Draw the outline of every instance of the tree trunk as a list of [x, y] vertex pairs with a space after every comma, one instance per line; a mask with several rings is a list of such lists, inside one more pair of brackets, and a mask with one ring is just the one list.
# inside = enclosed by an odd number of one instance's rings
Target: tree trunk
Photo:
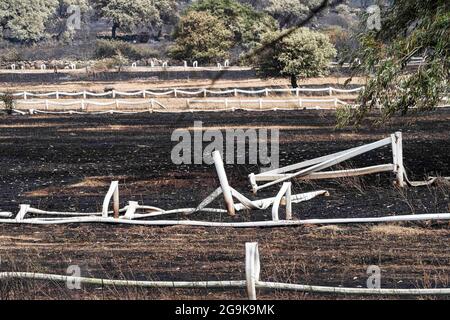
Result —
[[116, 39], [116, 34], [118, 26], [118, 24], [114, 23], [112, 27], [112, 38], [115, 39]]
[[296, 75], [291, 75], [291, 85], [293, 89], [294, 87], [294, 89], [298, 87], [297, 80], [297, 79]]

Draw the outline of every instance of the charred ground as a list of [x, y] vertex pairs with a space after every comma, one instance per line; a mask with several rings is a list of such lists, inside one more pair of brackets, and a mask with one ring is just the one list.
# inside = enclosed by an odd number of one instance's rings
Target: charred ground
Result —
[[[24, 203], [45, 210], [99, 211], [105, 193], [111, 180], [120, 180], [122, 205], [131, 200], [164, 208], [194, 206], [218, 186], [213, 165], [173, 165], [170, 159], [171, 150], [176, 143], [170, 140], [173, 129], [192, 127], [195, 120], [202, 121], [204, 127], [235, 128], [280, 128], [280, 164], [285, 165], [349, 148], [382, 138], [395, 131], [403, 131], [405, 165], [411, 178], [422, 179], [429, 175], [449, 176], [450, 160], [450, 111], [440, 110], [423, 115], [397, 118], [381, 127], [367, 127], [363, 129], [335, 129], [334, 112], [321, 111], [204, 113], [97, 116], [0, 116], [0, 161], [1, 210], [17, 212], [19, 204]], [[260, 245], [263, 280], [325, 285], [365, 286], [367, 266], [375, 264], [382, 269], [382, 287], [448, 287], [450, 272], [450, 254], [448, 248], [450, 231], [448, 223], [432, 224], [414, 224], [347, 226], [312, 226], [272, 229], [216, 229], [173, 227], [160, 228], [99, 225], [38, 226], [0, 225], [0, 242], [1, 270], [39, 271], [64, 274], [68, 264], [80, 264], [84, 276], [165, 280], [223, 280], [242, 279], [244, 271], [244, 242], [257, 240]], [[295, 218], [356, 217], [397, 214], [449, 212], [450, 187], [443, 182], [431, 187], [397, 189], [391, 185], [393, 177], [388, 173], [361, 178], [314, 182], [295, 182], [294, 193], [327, 188], [331, 195], [293, 206]], [[67, 290], [64, 285], [13, 281], [1, 287], [2, 298], [30, 298], [244, 298], [245, 292], [237, 290], [145, 290], [87, 287], [80, 291]], [[248, 174], [259, 170], [257, 165], [226, 165], [232, 187], [249, 194]], [[358, 157], [342, 166], [353, 167], [390, 162], [391, 153], [388, 147]], [[222, 216], [200, 215], [191, 218], [202, 220], [252, 220], [268, 218], [270, 212], [254, 213], [244, 212], [234, 219]], [[260, 298], [320, 298], [324, 296], [269, 291], [259, 293]], [[258, 197], [274, 195], [276, 188], [260, 193]]]

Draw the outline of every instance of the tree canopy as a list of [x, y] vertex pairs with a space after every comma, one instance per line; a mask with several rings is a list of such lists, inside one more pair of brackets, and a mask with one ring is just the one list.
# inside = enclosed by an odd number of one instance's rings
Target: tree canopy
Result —
[[171, 19], [175, 13], [174, 8], [176, 4], [174, 0], [135, 0], [131, 1], [127, 0], [112, 0], [108, 1], [101, 1], [97, 5], [100, 10], [100, 15], [111, 20], [113, 24], [112, 27], [112, 37], [116, 38], [117, 29], [125, 31], [131, 31], [132, 29], [140, 27], [154, 30], [159, 28], [164, 20]]
[[277, 20], [281, 29], [294, 26], [301, 20], [304, 19], [309, 12], [311, 8], [316, 6], [320, 4], [321, 0], [302, 0], [304, 1], [296, 0], [269, 0], [268, 5], [265, 10]]
[[292, 87], [297, 87], [297, 77], [314, 77], [323, 75], [327, 73], [331, 60], [336, 54], [336, 50], [330, 42], [327, 36], [319, 32], [313, 31], [307, 28], [300, 28], [283, 38], [274, 46], [266, 45], [279, 37], [281, 32], [274, 32], [267, 35], [262, 44], [264, 48], [256, 58], [256, 65], [261, 75], [266, 76], [287, 76], [291, 78]]
[[2, 33], [6, 33], [9, 37], [22, 41], [36, 41], [46, 37], [46, 25], [52, 15], [54, 15], [59, 4], [58, 0], [2, 0], [0, 3], [0, 28]]
[[233, 44], [233, 33], [229, 31], [223, 22], [218, 18], [207, 12], [197, 12], [193, 11], [182, 17], [175, 32], [176, 43], [171, 49], [171, 56], [176, 59], [181, 60], [196, 60], [200, 63], [218, 62], [229, 57], [229, 53], [230, 49]]
[[276, 21], [270, 16], [263, 12], [257, 11], [249, 5], [239, 3], [235, 0], [200, 0], [195, 2], [189, 7], [188, 11], [207, 12], [221, 20], [229, 30], [233, 32], [235, 44], [242, 47], [246, 50], [260, 43], [264, 34], [276, 29]]
[[[390, 6], [382, 8], [381, 30], [366, 30], [358, 35], [361, 44], [361, 48], [356, 56], [363, 63], [356, 69], [367, 74], [372, 74], [359, 98], [360, 105], [358, 109], [349, 112], [343, 118], [345, 124], [358, 124], [371, 109], [381, 107], [383, 120], [397, 113], [405, 114], [413, 108], [418, 111], [429, 110], [438, 105], [446, 94], [448, 90], [450, 59], [450, 2], [446, 0], [394, 0]], [[415, 70], [411, 70], [408, 64], [413, 56], [423, 56], [426, 62]]]

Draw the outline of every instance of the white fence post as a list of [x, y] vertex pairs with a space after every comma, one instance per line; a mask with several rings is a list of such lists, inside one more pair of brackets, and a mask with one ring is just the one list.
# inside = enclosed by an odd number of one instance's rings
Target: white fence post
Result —
[[246, 243], [246, 258], [245, 262], [246, 280], [247, 291], [249, 300], [257, 300], [256, 291], [256, 284], [260, 278], [260, 262], [258, 246], [257, 241], [252, 243]]
[[11, 68], [13, 71], [16, 70], [16, 66], [17, 65], [13, 64], [12, 63]]
[[[287, 195], [289, 189], [291, 188], [291, 182], [284, 182], [274, 200], [272, 208], [272, 220], [275, 221], [279, 221], [279, 214], [278, 212], [281, 201], [283, 197], [283, 196]], [[292, 213], [286, 214], [287, 216]], [[286, 197], [286, 202], [287, 200], [287, 196]], [[287, 206], [286, 204], [286, 208], [287, 210]], [[289, 210], [291, 211], [291, 207]]]
[[18, 213], [15, 218], [16, 221], [22, 221], [27, 213], [30, 207], [30, 205], [24, 204], [26, 205], [22, 204], [20, 205], [20, 209]]
[[234, 204], [232, 196], [231, 188], [229, 185], [228, 181], [224, 167], [224, 164], [222, 160], [220, 152], [216, 150], [212, 154], [219, 180], [222, 190], [224, 197], [226, 207], [229, 215], [233, 216], [235, 215], [235, 211]]
[[193, 67], [196, 68], [198, 68], [198, 61], [194, 61], [193, 63]]
[[154, 98], [150, 99], [150, 102], [151, 110], [149, 111], [153, 112], [154, 106], [154, 99], [152, 99]]
[[49, 108], [49, 102], [46, 98], [45, 103], [45, 110], [48, 110]]
[[292, 190], [291, 190], [292, 185], [290, 182], [289, 185], [285, 195], [286, 199], [286, 220], [292, 220]]
[[230, 61], [229, 60], [225, 60], [224, 65], [224, 67], [228, 68], [230, 64]]
[[395, 132], [395, 133], [391, 135], [392, 141], [392, 148], [393, 156], [394, 168], [396, 175], [396, 182], [397, 186], [402, 187], [406, 186], [405, 185], [404, 180], [405, 171], [403, 163], [402, 137], [402, 133], [400, 132]]

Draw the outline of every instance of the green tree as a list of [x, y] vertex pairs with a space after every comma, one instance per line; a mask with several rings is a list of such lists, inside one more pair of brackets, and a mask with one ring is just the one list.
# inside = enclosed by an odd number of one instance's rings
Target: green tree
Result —
[[128, 32], [137, 27], [142, 27], [154, 30], [158, 28], [162, 25], [163, 21], [173, 17], [174, 12], [175, 1], [171, 0], [111, 0], [109, 1], [100, 1], [96, 4], [100, 11], [100, 15], [111, 20], [113, 24], [112, 27], [112, 37], [116, 39], [117, 29]]
[[242, 47], [245, 51], [261, 43], [262, 37], [265, 33], [276, 30], [276, 22], [271, 16], [266, 13], [257, 11], [249, 5], [242, 4], [234, 0], [200, 0], [190, 5], [189, 11], [208, 12], [222, 21], [229, 30], [233, 32], [235, 44]]
[[22, 41], [37, 41], [47, 36], [46, 30], [46, 26], [50, 18], [54, 15], [59, 4], [58, 0], [2, 0], [0, 3], [0, 29], [10, 37]]
[[287, 36], [281, 39], [276, 45], [272, 46], [266, 45], [272, 42], [280, 36], [281, 32], [273, 32], [265, 38], [262, 44], [263, 48], [258, 55], [255, 62], [260, 74], [264, 76], [286, 76], [290, 77], [292, 86], [296, 89], [298, 77], [314, 77], [324, 75], [328, 72], [329, 65], [332, 58], [336, 55], [336, 51], [326, 35], [318, 32], [312, 31], [307, 28], [299, 28]]
[[[355, 66], [357, 71], [372, 75], [369, 79], [364, 91], [359, 96], [360, 108], [348, 112], [352, 114], [344, 116], [341, 125], [350, 124], [357, 124], [374, 108], [382, 107], [382, 113], [381, 122], [397, 113], [405, 114], [414, 107], [418, 111], [430, 110], [438, 105], [447, 92], [449, 80], [450, 54], [450, 2], [446, 0], [394, 0], [390, 6], [384, 8], [381, 14], [381, 30], [368, 30], [366, 27], [364, 32], [358, 35], [361, 49], [356, 56], [361, 62], [361, 66]], [[413, 56], [421, 56], [425, 58], [425, 64], [412, 71], [408, 64]]]
[[72, 40], [77, 32], [79, 31], [69, 24], [67, 24], [68, 20], [75, 12], [69, 13], [68, 10], [71, 6], [76, 6], [79, 8], [80, 18], [80, 29], [84, 31], [81, 32], [87, 31], [88, 23], [88, 13], [90, 13], [92, 9], [89, 0], [59, 0], [59, 4], [56, 11], [55, 17], [52, 21], [52, 25], [54, 26], [56, 37], [61, 40], [68, 41]]
[[196, 60], [200, 63], [216, 62], [228, 58], [230, 49], [233, 44], [233, 33], [229, 31], [223, 22], [218, 18], [207, 12], [198, 12], [192, 11], [181, 18], [174, 35], [175, 39], [175, 45], [171, 48], [170, 53], [173, 58], [181, 60]]
[[320, 0], [269, 0], [268, 5], [265, 10], [278, 21], [280, 29], [291, 27], [295, 25], [306, 17], [309, 12], [311, 8], [315, 7], [320, 4]]

